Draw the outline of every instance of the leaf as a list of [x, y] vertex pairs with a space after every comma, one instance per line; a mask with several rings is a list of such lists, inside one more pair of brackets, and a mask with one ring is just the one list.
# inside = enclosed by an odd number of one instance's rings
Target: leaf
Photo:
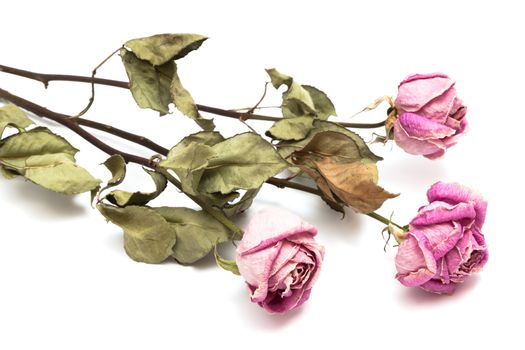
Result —
[[13, 104], [6, 104], [0, 108], [0, 139], [6, 127], [10, 126], [16, 128], [23, 129], [29, 127], [33, 123], [20, 108]]
[[63, 138], [52, 133], [47, 128], [36, 128], [26, 132], [17, 134], [4, 139], [0, 145], [0, 165], [5, 168], [4, 174], [18, 174], [43, 187], [54, 191], [66, 194], [75, 194], [89, 191], [96, 188], [100, 184], [100, 180], [96, 179], [83, 168], [76, 164], [74, 155], [79, 151]]
[[204, 143], [191, 141], [185, 139], [171, 149], [166, 159], [160, 162], [159, 165], [168, 169], [174, 170], [181, 180], [183, 191], [194, 195], [219, 193], [224, 195], [229, 194], [238, 189], [257, 189], [268, 179], [286, 168], [287, 164], [277, 153], [271, 144], [255, 133], [243, 133], [210, 146]]
[[324, 120], [328, 119], [329, 116], [336, 115], [335, 107], [325, 93], [318, 89], [312, 86], [299, 84], [291, 77], [281, 73], [274, 68], [266, 70], [271, 80], [273, 86], [277, 89], [284, 84], [289, 88], [282, 95], [283, 99], [281, 107], [284, 118], [291, 118], [309, 116]]
[[197, 34], [159, 34], [153, 36], [129, 40], [123, 45], [134, 52], [137, 57], [143, 60], [145, 60], [156, 66], [162, 65], [170, 61], [176, 60], [185, 56], [190, 52], [199, 48], [203, 42], [208, 38]]
[[112, 155], [103, 163], [106, 167], [112, 174], [112, 178], [108, 181], [107, 186], [103, 189], [116, 186], [122, 183], [125, 177], [126, 173], [126, 162], [121, 155]]
[[208, 164], [208, 160], [216, 155], [212, 148], [212, 147], [203, 143], [189, 141], [185, 138], [170, 150], [165, 160], [163, 160], [158, 164], [162, 167], [169, 169], [174, 170], [181, 182], [183, 191], [193, 195], [198, 195], [198, 189], [201, 178]]
[[171, 89], [171, 96], [174, 103], [177, 109], [183, 114], [189, 117], [195, 121], [201, 128], [207, 131], [213, 130], [215, 126], [212, 119], [206, 119], [201, 116], [193, 99], [190, 93], [183, 86], [178, 75], [177, 71], [177, 67], [175, 65], [173, 76], [173, 78], [170, 89]]
[[128, 76], [130, 84], [130, 90], [132, 95], [139, 107], [144, 108], [149, 108], [159, 112], [161, 116], [169, 113], [169, 105], [171, 102], [171, 85], [175, 70], [175, 63], [171, 61], [159, 66], [154, 66], [147, 61], [139, 59], [135, 54], [125, 49], [120, 49], [120, 55]]
[[342, 163], [336, 163], [328, 158], [316, 163], [317, 168], [322, 176], [326, 181], [331, 191], [347, 205], [360, 213], [369, 213], [379, 208], [383, 203], [387, 199], [396, 197], [397, 195], [388, 192], [376, 185], [377, 181], [377, 169], [374, 163], [364, 162]]
[[310, 117], [298, 117], [294, 118], [288, 118], [277, 121], [266, 133], [266, 135], [275, 139], [288, 141], [291, 140], [301, 140], [305, 138], [313, 127], [313, 123], [314, 119]]
[[336, 112], [335, 108], [333, 104], [326, 94], [322, 91], [312, 86], [306, 85], [301, 85], [310, 95], [312, 101], [313, 101], [315, 109], [317, 115], [317, 119], [326, 120], [331, 116], [336, 116]]
[[176, 233], [177, 237], [177, 242], [173, 248], [173, 256], [179, 263], [186, 264], [190, 264], [199, 260], [205, 256], [214, 248], [216, 244], [229, 240], [229, 232], [227, 228], [207, 213], [203, 211], [197, 211], [187, 208], [160, 207], [154, 208], [155, 212], [161, 215], [169, 223]]
[[146, 205], [150, 201], [156, 198], [163, 192], [167, 185], [167, 181], [165, 177], [161, 174], [157, 172], [146, 169], [144, 169], [151, 177], [155, 185], [156, 190], [152, 192], [131, 192], [120, 190], [115, 190], [106, 195], [106, 199], [110, 202], [120, 207], [133, 206], [139, 206]]
[[225, 194], [229, 193], [237, 189], [254, 189], [258, 188], [269, 178], [279, 173], [287, 167], [287, 163], [278, 155], [273, 146], [258, 135], [253, 133], [245, 133], [236, 135], [212, 146], [211, 149], [215, 155], [210, 157], [200, 180], [199, 187], [199, 191], [209, 193], [219, 192]]
[[218, 253], [217, 249], [217, 245], [215, 245], [214, 252], [214, 254], [217, 265], [225, 270], [229, 271], [236, 275], [240, 275], [240, 272], [235, 260], [227, 260], [221, 257]]
[[177, 236], [175, 230], [172, 225], [168, 223], [164, 217], [151, 208], [135, 206], [129, 206], [121, 208], [103, 204], [98, 204], [97, 208], [105, 218], [123, 229], [124, 233], [124, 247], [127, 254], [135, 261], [150, 263], [159, 263], [165, 260], [172, 255], [172, 250], [177, 241]]
[[305, 139], [295, 142], [284, 142], [280, 143], [278, 149], [280, 155], [284, 158], [288, 158], [293, 152], [301, 149], [307, 145], [319, 132], [332, 131], [340, 133], [350, 138], [360, 154], [361, 158], [365, 158], [375, 162], [382, 160], [382, 158], [374, 154], [369, 148], [365, 141], [357, 134], [345, 128], [340, 126], [336, 123], [325, 121], [315, 120], [313, 124], [314, 127]]
[[259, 188], [247, 190], [239, 201], [231, 204], [227, 203], [224, 204], [223, 211], [227, 216], [231, 217], [243, 212], [249, 208], [252, 205], [253, 201], [260, 190], [260, 186]]
[[202, 131], [190, 135], [181, 140], [177, 146], [182, 147], [182, 146], [186, 147], [188, 145], [192, 142], [194, 142], [210, 146], [212, 146], [220, 142], [224, 141], [224, 137], [218, 132], [214, 131]]

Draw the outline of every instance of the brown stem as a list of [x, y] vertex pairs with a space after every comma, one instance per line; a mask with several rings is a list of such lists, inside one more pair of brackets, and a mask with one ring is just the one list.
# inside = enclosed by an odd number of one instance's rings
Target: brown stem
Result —
[[[38, 73], [0, 65], [0, 72], [16, 75], [42, 82], [47, 87], [50, 81], [67, 81], [91, 83], [129, 89], [129, 83], [121, 81], [72, 75], [63, 75]], [[241, 119], [246, 116], [246, 113], [242, 113], [231, 110], [226, 110], [219, 108], [197, 104], [197, 108], [201, 111], [235, 119]], [[351, 128], [377, 128], [385, 126], [385, 120], [377, 123], [359, 123], [337, 122], [341, 126]], [[268, 121], [277, 121], [282, 120], [282, 118], [255, 114], [250, 114], [249, 119]]]
[[149, 159], [124, 152], [118, 150], [106, 144], [85, 130], [77, 123], [67, 115], [51, 111], [41, 106], [20, 97], [12, 94], [5, 90], [0, 88], [0, 99], [4, 99], [9, 101], [20, 107], [37, 115], [38, 116], [52, 120], [70, 129], [101, 150], [110, 155], [119, 154], [128, 162], [140, 164], [147, 167], [151, 167], [151, 163]]

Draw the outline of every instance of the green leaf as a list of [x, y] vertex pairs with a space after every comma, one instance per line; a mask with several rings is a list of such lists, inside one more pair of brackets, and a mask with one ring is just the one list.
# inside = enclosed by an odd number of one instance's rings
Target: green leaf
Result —
[[177, 67], [175, 66], [172, 83], [171, 84], [171, 93], [172, 99], [177, 109], [183, 114], [189, 117], [195, 121], [201, 128], [207, 131], [213, 130], [215, 126], [213, 120], [203, 118], [200, 114], [194, 101], [190, 93], [183, 86], [178, 75], [177, 71]]
[[150, 201], [156, 198], [163, 192], [167, 185], [167, 181], [165, 177], [161, 174], [157, 172], [146, 169], [144, 169], [151, 177], [155, 185], [156, 190], [152, 192], [131, 192], [120, 190], [114, 190], [109, 193], [105, 198], [110, 202], [120, 207], [133, 206], [139, 206], [146, 205]]
[[198, 187], [202, 176], [208, 164], [208, 159], [214, 157], [215, 153], [211, 146], [199, 142], [187, 141], [187, 137], [169, 151], [166, 159], [161, 161], [159, 165], [168, 169], [174, 170], [181, 182], [183, 191], [193, 195], [198, 195]]
[[47, 128], [36, 128], [30, 131], [13, 135], [3, 140], [0, 145], [0, 165], [5, 168], [4, 174], [12, 174], [16, 173], [45, 188], [65, 194], [75, 194], [89, 191], [94, 189], [100, 184], [100, 180], [96, 179], [83, 168], [76, 164], [74, 155], [79, 151], [61, 137], [52, 133]]
[[223, 194], [229, 194], [238, 189], [257, 189], [268, 179], [286, 168], [287, 164], [277, 153], [272, 145], [255, 133], [244, 133], [232, 137], [211, 146], [205, 143], [185, 139], [171, 149], [166, 159], [161, 161], [159, 165], [168, 169], [174, 170], [181, 180], [183, 191], [194, 195], [219, 193]]
[[192, 142], [194, 142], [210, 146], [212, 146], [220, 142], [224, 141], [224, 137], [218, 132], [214, 131], [201, 131], [187, 136], [177, 144], [178, 148], [183, 146], [186, 147]]
[[306, 85], [301, 86], [309, 93], [312, 100], [314, 104], [314, 107], [316, 112], [317, 118], [323, 120], [327, 120], [331, 116], [336, 116], [336, 112], [335, 108], [333, 104], [326, 94], [322, 91], [312, 86]]
[[223, 211], [227, 216], [231, 217], [243, 212], [249, 208], [252, 204], [254, 200], [260, 189], [260, 186], [259, 188], [247, 190], [244, 194], [240, 200], [232, 204], [228, 203], [224, 203]]
[[293, 140], [301, 140], [305, 138], [313, 127], [313, 123], [314, 119], [311, 117], [298, 117], [294, 118], [288, 118], [277, 121], [266, 133], [266, 135], [275, 139], [288, 141]]
[[121, 208], [103, 204], [98, 204], [97, 208], [105, 218], [123, 229], [124, 233], [124, 247], [127, 254], [135, 261], [150, 263], [159, 263], [165, 260], [172, 255], [172, 250], [177, 241], [177, 236], [174, 227], [165, 220], [163, 216], [158, 213], [153, 209], [145, 207], [131, 206]]
[[147, 61], [139, 59], [135, 54], [125, 49], [121, 49], [120, 54], [130, 82], [130, 90], [132, 95], [139, 107], [144, 108], [149, 108], [157, 111], [162, 115], [169, 113], [169, 105], [171, 102], [171, 85], [175, 70], [175, 63], [171, 61], [159, 66], [154, 66]]
[[162, 65], [170, 61], [176, 60], [185, 56], [190, 52], [199, 48], [203, 42], [208, 38], [197, 34], [159, 34], [153, 36], [129, 40], [123, 45], [133, 51], [138, 58], [145, 60], [156, 66]]
[[324, 120], [328, 119], [329, 116], [336, 115], [335, 107], [325, 93], [318, 89], [312, 86], [299, 84], [291, 77], [281, 73], [274, 68], [266, 70], [271, 80], [273, 86], [277, 89], [284, 84], [289, 88], [282, 94], [283, 99], [281, 107], [284, 118], [291, 118], [309, 116]]
[[229, 238], [229, 232], [227, 228], [207, 213], [203, 211], [197, 211], [187, 208], [160, 207], [154, 208], [155, 212], [161, 215], [169, 223], [176, 233], [177, 237], [177, 242], [173, 248], [173, 256], [179, 263], [186, 264], [190, 264], [199, 260], [205, 256], [214, 248], [217, 243], [226, 242]]
[[236, 260], [227, 260], [221, 257], [218, 253], [217, 248], [217, 244], [214, 249], [214, 254], [217, 265], [225, 270], [229, 271], [236, 275], [240, 275], [239, 269], [235, 261]]
[[33, 123], [25, 114], [20, 108], [13, 104], [6, 104], [0, 108], [0, 139], [6, 127], [10, 126], [16, 128], [23, 129], [29, 127]]
[[199, 187], [199, 191], [209, 193], [219, 192], [225, 194], [229, 193], [237, 189], [257, 189], [269, 178], [279, 173], [287, 167], [287, 162], [283, 160], [275, 150], [273, 146], [258, 135], [253, 133], [243, 133], [227, 139], [211, 147], [212, 151], [215, 155], [210, 157], [200, 180]]
[[122, 183], [125, 177], [126, 173], [126, 162], [121, 155], [112, 155], [103, 163], [106, 167], [112, 174], [112, 178], [109, 180], [105, 189], [107, 188], [116, 186]]
[[357, 149], [361, 158], [365, 158], [375, 162], [382, 160], [382, 158], [374, 154], [369, 148], [365, 141], [357, 134], [345, 128], [340, 126], [336, 123], [325, 121], [316, 120], [313, 124], [314, 127], [305, 139], [295, 142], [284, 142], [280, 143], [278, 149], [280, 155], [284, 158], [288, 158], [293, 152], [301, 149], [309, 143], [314, 138], [316, 134], [327, 131], [333, 131], [344, 135], [351, 139], [353, 144], [352, 149]]

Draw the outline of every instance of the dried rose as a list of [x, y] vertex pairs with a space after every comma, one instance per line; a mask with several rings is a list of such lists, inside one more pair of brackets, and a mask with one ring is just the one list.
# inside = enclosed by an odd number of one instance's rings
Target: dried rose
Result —
[[308, 300], [312, 288], [319, 274], [324, 254], [324, 247], [316, 243], [313, 237], [317, 234], [317, 229], [289, 212], [273, 208], [269, 208], [259, 212], [253, 217], [248, 226], [237, 250], [237, 265], [249, 288], [252, 300], [271, 313], [286, 312], [299, 306]]
[[394, 138], [397, 144], [407, 152], [411, 154], [422, 155], [430, 159], [435, 159], [444, 155], [446, 149], [456, 144], [459, 138], [465, 131], [467, 127], [467, 121], [465, 117], [467, 108], [463, 104], [462, 100], [457, 97], [454, 80], [441, 73], [419, 74], [410, 76], [400, 83], [395, 104], [399, 115], [394, 125]]

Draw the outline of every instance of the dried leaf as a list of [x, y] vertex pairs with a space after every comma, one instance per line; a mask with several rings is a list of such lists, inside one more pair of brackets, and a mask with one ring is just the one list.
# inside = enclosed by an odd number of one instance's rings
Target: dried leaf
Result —
[[159, 34], [153, 36], [129, 40], [123, 45], [133, 51], [138, 58], [145, 60], [156, 66], [162, 65], [170, 61], [176, 60], [185, 56], [190, 52], [199, 48], [203, 42], [208, 38], [197, 34]]
[[154, 66], [147, 61], [139, 59], [135, 54], [125, 49], [121, 49], [120, 54], [130, 82], [130, 90], [138, 106], [142, 108], [149, 108], [157, 111], [162, 115], [169, 113], [169, 105], [172, 101], [171, 90], [171, 85], [175, 70], [175, 63], [171, 61], [159, 66]]
[[121, 155], [112, 155], [103, 163], [106, 167], [112, 174], [112, 178], [109, 180], [105, 189], [121, 184], [125, 177], [126, 173], [126, 162]]
[[165, 177], [161, 174], [157, 172], [146, 169], [143, 170], [150, 175], [156, 187], [155, 191], [151, 192], [131, 192], [120, 190], [114, 190], [107, 194], [105, 198], [110, 202], [120, 207], [131, 206], [139, 206], [146, 205], [150, 201], [156, 198], [163, 192], [167, 185], [167, 181]]
[[319, 132], [332, 131], [340, 133], [351, 139], [353, 144], [352, 149], [357, 148], [358, 151], [362, 158], [372, 160], [370, 161], [376, 162], [383, 159], [382, 158], [374, 154], [369, 148], [365, 141], [357, 134], [345, 128], [340, 126], [336, 123], [325, 121], [315, 120], [313, 124], [314, 128], [310, 132], [306, 138], [302, 140], [294, 142], [284, 142], [280, 143], [278, 149], [280, 155], [284, 158], [288, 158], [292, 153], [305, 147]]
[[320, 162], [316, 162], [317, 168], [322, 176], [326, 181], [331, 191], [347, 205], [360, 213], [369, 213], [379, 208], [386, 199], [397, 197], [397, 195], [388, 192], [376, 185], [377, 181], [377, 169], [374, 163], [364, 162], [342, 163], [336, 163], [328, 158]]
[[210, 193], [219, 192], [223, 194], [229, 193], [237, 189], [246, 189], [246, 190], [259, 188], [267, 179], [279, 173], [287, 167], [287, 163], [278, 155], [273, 146], [258, 135], [253, 133], [244, 133], [229, 138], [211, 147], [215, 155], [210, 157], [200, 180], [199, 189], [200, 192]]
[[260, 189], [260, 186], [259, 188], [247, 190], [244, 194], [240, 200], [232, 204], [226, 202], [222, 207], [224, 212], [227, 216], [231, 217], [243, 212], [249, 208], [252, 204], [254, 200]]
[[65, 194], [75, 194], [89, 191], [94, 189], [100, 184], [100, 180], [96, 179], [83, 168], [76, 164], [74, 155], [79, 151], [63, 138], [52, 133], [47, 128], [36, 128], [30, 131], [13, 135], [3, 140], [0, 145], [0, 165], [5, 168], [4, 175], [16, 173], [45, 188]]
[[217, 244], [214, 249], [214, 254], [217, 265], [227, 271], [229, 271], [236, 275], [240, 275], [240, 272], [235, 260], [229, 260], [222, 258], [219, 254], [217, 250]]
[[150, 263], [159, 263], [165, 260], [172, 255], [172, 250], [177, 241], [177, 235], [173, 226], [167, 222], [165, 218], [153, 209], [145, 207], [133, 206], [129, 206], [121, 208], [103, 204], [98, 204], [97, 208], [105, 218], [123, 229], [124, 233], [124, 247], [128, 255], [135, 261]]
[[29, 127], [33, 123], [20, 108], [13, 104], [6, 104], [0, 108], [0, 138], [1, 138], [6, 127], [10, 126], [16, 128], [23, 129]]
[[180, 112], [194, 120], [201, 128], [207, 131], [213, 130], [215, 126], [213, 120], [203, 118], [200, 114], [194, 101], [190, 93], [183, 86], [178, 75], [177, 71], [177, 67], [175, 66], [172, 83], [171, 84], [171, 93], [172, 99], [176, 107]]
[[275, 139], [288, 141], [291, 140], [301, 140], [305, 138], [313, 127], [313, 123], [314, 119], [311, 117], [298, 117], [294, 118], [288, 118], [277, 121], [266, 133], [266, 135]]
[[271, 79], [272, 85], [277, 89], [284, 84], [289, 88], [282, 94], [283, 100], [281, 107], [284, 118], [291, 118], [309, 116], [319, 119], [326, 120], [329, 116], [336, 115], [335, 107], [325, 93], [318, 89], [312, 86], [299, 84], [291, 77], [281, 73], [274, 68], [266, 70]]
[[214, 248], [216, 244], [229, 240], [229, 230], [206, 212], [202, 211], [197, 211], [187, 208], [160, 207], [154, 208], [155, 212], [162, 216], [171, 226], [176, 233], [177, 237], [177, 242], [173, 248], [173, 256], [179, 263], [186, 264], [191, 264], [199, 260], [205, 256]]

